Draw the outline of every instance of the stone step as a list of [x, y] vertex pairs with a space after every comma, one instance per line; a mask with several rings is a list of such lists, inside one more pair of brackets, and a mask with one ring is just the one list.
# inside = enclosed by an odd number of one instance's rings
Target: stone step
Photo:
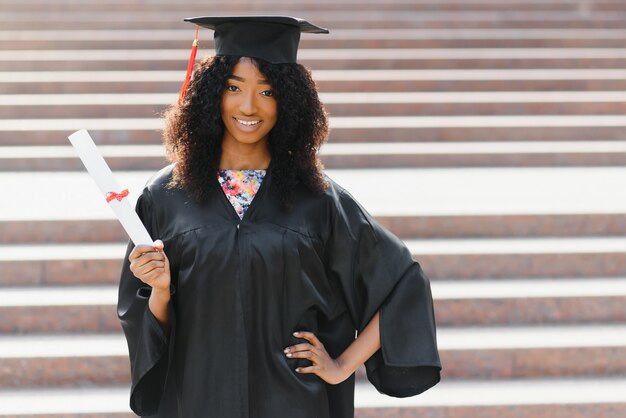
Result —
[[[396, 39], [383, 35], [378, 39], [346, 39], [342, 38], [329, 40], [323, 39], [303, 39], [299, 45], [304, 48], [413, 48], [436, 49], [459, 48], [623, 48], [626, 44], [623, 38], [587, 38], [582, 35], [578, 38], [552, 38], [493, 39], [488, 36], [450, 39], [420, 39], [419, 33], [414, 39], [408, 35]], [[187, 47], [193, 38], [193, 33], [186, 31], [186, 41], [178, 40], [136, 40], [131, 38], [121, 41], [101, 40], [82, 41], [75, 38], [67, 41], [25, 40], [20, 41], [4, 40], [0, 37], [0, 50], [16, 50], [33, 49], [42, 50], [70, 48], [74, 50], [124, 49], [149, 50], [156, 50], [160, 48], [179, 49]], [[212, 41], [205, 39], [200, 39], [201, 48], [212, 48]], [[368, 31], [385, 31], [394, 29], [372, 29]], [[361, 32], [357, 29], [343, 29], [346, 31]], [[404, 29], [410, 34], [413, 29]], [[622, 28], [615, 31], [623, 31]]]
[[[624, 10], [594, 11], [584, 6], [572, 7], [571, 11], [553, 10], [518, 10], [508, 7], [504, 10], [454, 10], [450, 11], [434, 10], [426, 11], [403, 6], [398, 10], [385, 10], [377, 7], [376, 10], [359, 10], [359, 7], [341, 6], [336, 9], [316, 6], [311, 10], [306, 10], [307, 19], [332, 29], [349, 28], [552, 28], [624, 28]], [[72, 8], [36, 11], [15, 11], [10, 6], [2, 14], [2, 27], [6, 30], [16, 30], [35, 27], [46, 30], [66, 28], [79, 29], [148, 29], [158, 27], [164, 29], [183, 29], [188, 26], [181, 21], [184, 16], [193, 15], [190, 11], [182, 15], [178, 9], [178, 20], [171, 12], [140, 8], [131, 12], [121, 12], [111, 8], [95, 13]], [[294, 10], [282, 4], [279, 9], [272, 9], [275, 14], [294, 14]], [[207, 9], [199, 9], [197, 14], [205, 14]], [[301, 14], [302, 10], [298, 7], [297, 12]], [[247, 3], [246, 10], [250, 10]]]
[[435, 280], [431, 283], [434, 298], [437, 323], [443, 326], [505, 325], [587, 323], [623, 323], [626, 317], [626, 312], [623, 308], [626, 300], [626, 289], [624, 280], [618, 278], [612, 279], [592, 278], [590, 279], [534, 279], [465, 281]]
[[[409, 3], [391, 2], [384, 4], [360, 4], [356, 7], [341, 3], [337, 4], [319, 4], [307, 3], [295, 5], [279, 1], [267, 1], [263, 2], [245, 2], [245, 10], [252, 14], [280, 8], [282, 13], [290, 12], [307, 13], [324, 11], [330, 14], [334, 12], [344, 12], [352, 9], [357, 13], [361, 12], [365, 13], [373, 11], [382, 12], [428, 10], [428, 5], [417, 6]], [[85, 12], [111, 12], [112, 8], [117, 12], [123, 14], [137, 14], [141, 17], [141, 12], [145, 7], [135, 4], [111, 4], [107, 5], [86, 3], [62, 4], [55, 3], [51, 4], [44, 2], [34, 9], [33, 4], [28, 3], [24, 4], [10, 4], [10, 11], [19, 12], [18, 18], [25, 12], [29, 12], [36, 17], [40, 12], [57, 13], [65, 10], [73, 12], [81, 12], [83, 17]], [[175, 5], [157, 4], [150, 3], [149, 16], [158, 16], [158, 13], [169, 14], [173, 12], [180, 12], [180, 7], [176, 8]], [[213, 5], [224, 13], [235, 13], [241, 11], [241, 5], [225, 2], [219, 2]], [[185, 4], [185, 13], [195, 16], [206, 12], [206, 7], [195, 2]], [[563, 10], [564, 8], [550, 7], [552, 8], [532, 7], [536, 10]], [[566, 11], [571, 11], [572, 7], [568, 7]], [[482, 10], [479, 6], [476, 10]], [[521, 6], [521, 10], [527, 9]]]
[[[401, 399], [381, 395], [367, 382], [358, 382], [355, 391], [355, 418], [416, 418], [420, 417], [447, 418], [479, 417], [484, 418], [502, 417], [511, 418], [562, 418], [583, 417], [622, 418], [626, 410], [626, 404], [621, 396], [626, 387], [626, 379], [621, 377], [612, 379], [590, 378], [564, 379], [538, 379], [487, 381], [443, 381], [428, 391], [416, 397]], [[95, 388], [58, 388], [6, 390], [0, 391], [0, 415], [18, 418], [126, 418], [136, 417], [128, 408], [129, 388], [125, 386], [104, 386]]]
[[[464, 29], [569, 29], [626, 29], [624, 19], [620, 16], [615, 16], [611, 18], [607, 15], [596, 17], [585, 13], [585, 18], [579, 19], [563, 17], [550, 19], [532, 20], [511, 17], [507, 18], [498, 18], [502, 13], [483, 14], [485, 18], [478, 16], [474, 19], [439, 19], [419, 20], [414, 18], [402, 19], [395, 18], [381, 19], [378, 12], [370, 13], [370, 19], [350, 19], [339, 16], [337, 20], [331, 18], [334, 13], [324, 12], [326, 17], [317, 19], [312, 13], [307, 13], [307, 18], [317, 24], [328, 28], [332, 31], [340, 29], [417, 29], [421, 28], [459, 30]], [[141, 19], [136, 17], [127, 19], [105, 20], [92, 21], [87, 19], [68, 22], [59, 22], [42, 19], [38, 20], [31, 19], [22, 21], [10, 20], [0, 21], [4, 30], [22, 30], [26, 28], [38, 27], [42, 30], [123, 30], [136, 29], [150, 30], [156, 28], [167, 30], [189, 30], [190, 25], [182, 23], [183, 18], [189, 16], [186, 14], [172, 17], [171, 13], [165, 20], [159, 21]], [[204, 8], [202, 14], [207, 13]], [[281, 10], [274, 10], [276, 14]]]
[[[495, 101], [488, 103], [404, 103], [390, 102], [333, 103], [325, 102], [325, 109], [334, 117], [394, 117], [463, 116], [506, 116], [554, 115], [558, 114], [564, 116], [613, 115], [626, 113], [626, 102], [607, 102], [592, 102], [519, 102], [499, 103]], [[154, 105], [128, 104], [121, 102], [116, 104], [104, 105], [0, 105], [0, 121], [24, 118], [32, 122], [38, 118], [54, 119], [72, 119], [79, 118], [90, 119], [107, 117], [112, 118], [150, 118], [164, 113], [169, 105], [174, 103]], [[46, 102], [44, 97], [41, 102]]]
[[[626, 275], [626, 238], [604, 238], [487, 239], [443, 239], [405, 240], [406, 245], [430, 277], [436, 279], [456, 278], [460, 279], [530, 277], [620, 277]], [[88, 244], [8, 245], [0, 246], [0, 268], [4, 273], [0, 279], [0, 285], [14, 285], [21, 286], [67, 284], [95, 284], [116, 283], [119, 278], [119, 273], [126, 246], [121, 244]]]
[[[332, 29], [330, 36], [319, 36], [304, 34], [299, 44], [307, 48], [309, 44], [316, 43], [333, 45], [336, 41], [405, 40], [482, 40], [577, 40], [586, 39], [609, 40], [623, 40], [626, 30], [622, 29], [513, 29], [509, 28], [487, 29], [457, 29], [452, 31], [443, 29], [368, 29]], [[167, 42], [189, 42], [189, 27], [173, 30], [156, 28], [149, 30], [134, 29], [120, 30], [78, 30], [74, 29], [38, 30], [0, 31], [0, 41], [25, 42], [59, 42], [58, 47], [63, 46], [67, 42], [79, 39], [88, 45], [92, 42], [125, 42], [123, 46], [133, 41], [146, 42], [161, 42], [161, 46], [167, 45]], [[199, 33], [199, 40], [209, 48], [213, 47], [214, 43], [210, 30]], [[178, 44], [179, 47], [187, 46]]]
[[[50, 25], [61, 26], [72, 29], [72, 22], [77, 21], [89, 22], [94, 24], [103, 23], [107, 20], [111, 22], [117, 19], [118, 23], [125, 23], [131, 28], [141, 28], [141, 26], [133, 26], [132, 21], [138, 24], [152, 23], [153, 27], [160, 27], [165, 24], [176, 23], [179, 29], [189, 28], [191, 24], [183, 22], [183, 17], [196, 16], [200, 13], [206, 14], [206, 7], [199, 6], [187, 8], [182, 12], [178, 8], [175, 14], [170, 11], [154, 10], [150, 8], [145, 8], [128, 11], [122, 11], [110, 7], [95, 13], [90, 10], [75, 9], [71, 8], [47, 10], [14, 10], [8, 7], [4, 10], [0, 22], [19, 22], [27, 24], [44, 21]], [[339, 29], [345, 23], [359, 22], [364, 24], [384, 20], [388, 22], [411, 22], [416, 19], [421, 22], [446, 18], [450, 20], [485, 20], [490, 14], [483, 12], [438, 12], [424, 12], [399, 5], [399, 10], [387, 10], [375, 8], [375, 10], [364, 10], [348, 6], [329, 8], [312, 6], [312, 10], [307, 10], [307, 18], [321, 26], [328, 25]], [[528, 18], [532, 16], [546, 16], [546, 12], [520, 12], [514, 11], [507, 14], [516, 19]], [[284, 4], [274, 13], [283, 14], [287, 12], [304, 12], [295, 5], [287, 8]], [[622, 13], [601, 13], [593, 13], [598, 19], [613, 20]], [[574, 20], [580, 20], [576, 13], [559, 13], [562, 18]], [[230, 11], [241, 13], [241, 8], [233, 7]], [[256, 8], [267, 10], [263, 4], [257, 4]], [[250, 12], [255, 9], [253, 5], [249, 10], [246, 6], [246, 12]], [[228, 14], [228, 8], [224, 7], [223, 13]], [[10, 26], [6, 28], [14, 31], [15, 27]], [[551, 16], [557, 16], [556, 12]]]
[[[574, 118], [566, 115], [517, 115], [512, 116], [381, 116], [359, 117], [330, 117], [330, 142], [380, 142], [383, 137], [387, 142], [482, 141], [577, 141], [593, 139], [598, 140], [626, 140], [626, 115], [578, 115]], [[78, 129], [89, 129], [97, 143], [110, 145], [123, 144], [156, 144], [161, 142], [159, 131], [164, 123], [160, 118], [42, 119], [3, 119], [0, 125], [0, 146], [13, 145], [66, 145], [67, 136]]]
[[[476, 230], [488, 224], [490, 217], [529, 215], [601, 215], [626, 213], [626, 195], [614, 192], [621, 189], [626, 182], [626, 170], [620, 167], [584, 168], [561, 167], [557, 168], [490, 168], [402, 169], [388, 170], [370, 169], [326, 170], [327, 175], [352, 193], [359, 202], [374, 216], [417, 216], [424, 217], [457, 216], [488, 217], [481, 220]], [[0, 182], [4, 193], [20, 205], [0, 205], [0, 221], [63, 220], [84, 220], [113, 219], [112, 211], [103, 202], [103, 198], [86, 172], [54, 172], [28, 173], [0, 172]], [[129, 201], [133, 203], [154, 171], [118, 171], [114, 174], [120, 185], [130, 190]], [[410, 193], [400, 193], [405, 187], [408, 178]], [[64, 190], [63, 197], [59, 199], [59, 190]], [[67, 193], [68, 190], [81, 193]], [[519, 220], [523, 224], [529, 220]]]
[[[380, 215], [376, 217], [379, 222], [401, 238], [468, 238], [545, 237], [622, 236], [626, 235], [626, 214], [557, 214], [513, 215], [435, 215], [431, 216], [407, 215]], [[118, 221], [111, 219], [99, 219], [77, 220], [10, 220], [0, 221], [0, 245], [59, 243], [113, 243], [126, 242], [128, 238]]]
[[429, 276], [435, 278], [457, 278], [461, 279], [484, 278], [538, 277], [588, 277], [592, 275], [607, 276], [614, 276], [626, 273], [626, 241], [619, 239], [606, 241], [602, 238], [576, 239], [571, 238], [537, 239], [530, 238], [521, 240], [501, 239], [491, 239], [480, 242], [469, 240], [405, 240], [415, 257], [422, 265]]
[[[419, 396], [405, 399], [395, 399], [383, 396], [368, 384], [359, 385], [355, 395], [355, 403], [360, 408], [354, 416], [360, 418], [389, 418], [393, 417], [412, 418], [424, 417], [443, 418], [465, 418], [470, 417], [497, 418], [558, 418], [591, 417], [615, 418], [622, 417], [626, 411], [626, 404], [622, 395], [626, 381], [621, 377], [614, 379], [545, 379], [482, 381], [445, 381]], [[593, 386], [594, 382], [600, 385]]]
[[[321, 93], [320, 98], [332, 116], [433, 116], [446, 115], [528, 115], [541, 114], [584, 115], [621, 114], [626, 113], [626, 91], [585, 91], [581, 92], [565, 91], [559, 92], [530, 91], [526, 92], [377, 92], [359, 93], [355, 92]], [[0, 95], [0, 118], [6, 119], [59, 118], [149, 118], [164, 112], [168, 106], [176, 102], [177, 94], [128, 94], [36, 94]]]
[[[320, 25], [341, 22], [356, 22], [363, 23], [383, 20], [390, 21], [411, 21], [424, 22], [448, 20], [453, 21], [487, 21], [497, 13], [491, 11], [471, 10], [435, 10], [425, 11], [408, 5], [398, 4], [390, 8], [379, 8], [374, 5], [373, 10], [364, 10], [354, 6], [337, 4], [333, 7], [329, 7], [309, 5], [309, 7], [301, 10], [298, 4], [288, 7], [283, 3], [279, 7], [296, 11], [307, 11], [307, 19], [317, 22], [324, 21]], [[109, 7], [94, 14], [90, 9], [84, 10], [65, 7], [49, 10], [17, 10], [8, 7], [3, 14], [2, 19], [15, 22], [29, 23], [44, 20], [50, 23], [67, 24], [69, 29], [74, 21], [87, 21], [93, 23], [103, 23], [108, 20], [112, 21], [116, 18], [123, 23], [140, 22], [158, 24], [172, 22], [172, 12], [167, 10], [139, 9], [125, 11]], [[597, 20], [615, 21], [626, 15], [623, 10], [615, 13], [589, 11], [589, 14], [582, 16], [578, 10], [563, 11], [525, 10], [510, 9], [512, 10], [500, 10], [497, 14], [504, 19], [546, 21], [557, 19], [566, 21]], [[196, 4], [183, 13], [206, 12], [206, 8]], [[246, 10], [251, 11], [256, 8], [266, 10], [266, 4], [258, 4]], [[241, 10], [237, 7], [233, 7], [232, 13]], [[224, 12], [229, 13], [226, 6]], [[176, 23], [182, 24], [182, 19]], [[277, 14], [284, 13], [278, 10]]]
[[[622, 325], [595, 325], [570, 327], [547, 326], [543, 327], [514, 327], [448, 328], [438, 327], [438, 344], [444, 368], [444, 379], [504, 379], [550, 377], [603, 376], [624, 376], [626, 372], [626, 327]], [[44, 386], [116, 385], [130, 383], [127, 345], [122, 334], [79, 335], [0, 336], [0, 357], [4, 366], [0, 371], [0, 388], [22, 388]], [[363, 381], [362, 369], [357, 377]]]
[[[393, 5], [416, 8], [420, 10], [424, 8], [433, 8], [435, 4], [440, 4], [432, 0], [418, 0], [418, 2], [407, 0], [394, 0], [386, 5]], [[118, 0], [111, 0], [109, 4], [112, 6], [127, 7], [131, 10], [141, 10], [146, 2], [139, 0], [132, 0], [125, 2]], [[300, 4], [308, 10], [314, 6], [332, 9], [340, 6], [329, 0], [321, 0], [317, 2], [312, 0], [303, 0]], [[457, 0], [442, 0], [441, 5], [447, 10], [466, 9], [461, 5], [466, 4]], [[77, 5], [80, 11], [80, 6], [87, 5], [102, 6], [94, 0], [87, 0], [83, 3], [76, 0], [64, 0], [61, 4], [66, 7]], [[376, 8], [380, 5], [372, 0], [365, 0], [361, 1], [351, 0], [347, 0], [342, 4], [363, 6], [365, 11], [371, 6], [375, 4]], [[46, 3], [41, 0], [27, 0], [22, 3], [16, 0], [3, 0], [0, 4], [7, 5], [11, 5], [18, 4], [31, 6]], [[154, 10], [170, 10], [172, 5], [164, 0], [151, 0], [150, 3], [154, 6]], [[246, 2], [238, 1], [216, 0], [214, 4], [221, 7], [236, 6]], [[289, 6], [290, 2], [283, 0], [267, 0], [262, 3], [272, 6]], [[561, 7], [568, 7], [572, 10], [576, 10], [575, 3], [571, 0], [555, 0], [555, 3], [567, 5]], [[203, 4], [200, 0], [190, 0], [186, 2], [190, 6], [197, 6]], [[538, 0], [530, 0], [525, 8], [522, 3], [520, 7], [523, 11]], [[485, 8], [480, 6], [481, 1], [473, 0], [469, 0], [467, 4], [473, 4], [478, 3], [478, 8]], [[520, 4], [520, 0], [513, 0], [511, 4], [515, 5]], [[392, 9], [395, 7], [388, 7], [382, 5], [383, 9], [387, 8]], [[258, 3], [251, 2], [257, 6]], [[538, 9], [543, 9], [539, 5]]]
[[[328, 105], [343, 105], [366, 104], [382, 105], [395, 104], [503, 104], [560, 103], [564, 104], [581, 103], [587, 104], [598, 103], [624, 103], [626, 99], [626, 91], [546, 91], [504, 91], [502, 92], [347, 92], [321, 92], [319, 96], [321, 101]], [[177, 94], [147, 93], [142, 94], [71, 94], [13, 95], [5, 94], [0, 96], [0, 106], [105, 106], [140, 105], [163, 106], [176, 102]]]
[[[319, 70], [342, 69], [439, 69], [548, 68], [623, 68], [626, 61], [626, 50], [619, 48], [458, 48], [436, 49], [398, 48], [373, 48], [343, 49], [304, 49], [299, 51], [299, 60], [302, 64]], [[184, 64], [188, 59], [189, 51], [184, 49], [134, 50], [66, 50], [8, 50], [0, 51], [4, 71], [36, 71], [45, 66], [46, 70], [62, 71], [91, 70], [184, 70]], [[212, 55], [214, 51], [206, 49], [199, 58]]]
[[[626, 90], [626, 69], [538, 69], [430, 70], [417, 69], [407, 70], [362, 70], [313, 70], [313, 76], [319, 86], [321, 92], [416, 91], [452, 92], [473, 91], [586, 91]], [[182, 83], [184, 68], [177, 71], [50, 71], [16, 72], [6, 71], [0, 72], [0, 89], [6, 94], [13, 94], [148, 93], [171, 93], [178, 91]]]
[[[455, 326], [549, 324], [619, 323], [626, 320], [626, 313], [623, 308], [626, 298], [626, 278], [590, 278], [586, 279], [533, 279], [463, 281], [465, 282], [436, 280], [432, 282], [432, 286], [437, 322], [441, 326]], [[4, 319], [0, 325], [0, 333], [11, 334], [68, 333], [108, 333], [121, 331], [115, 308], [117, 301], [117, 286], [78, 286], [0, 287], [0, 316]]]
[[[552, 80], [546, 78], [545, 80], [395, 80], [348, 80], [344, 81], [332, 80], [317, 80], [318, 87], [320, 92], [347, 91], [374, 92], [396, 91], [400, 92], [409, 91], [430, 91], [451, 92], [464, 91], [468, 92], [499, 91], [620, 91], [626, 89], [626, 81], [606, 79]], [[144, 81], [126, 81], [110, 82], [99, 80], [91, 82], [80, 81], [83, 77], [78, 75], [78, 81], [44, 82], [3, 81], [0, 72], [0, 88], [6, 94], [98, 94], [115, 93], [119, 94], [153, 92], [172, 93], [180, 90], [184, 75], [182, 71], [172, 71], [177, 77], [168, 77], [168, 81], [161, 82], [152, 81], [148, 78]], [[144, 74], [149, 71], [133, 71]], [[89, 73], [88, 71], [74, 73], [74, 74]], [[354, 70], [344, 70], [349, 74]], [[6, 72], [11, 76], [15, 72]], [[62, 70], [57, 73], [68, 73]], [[107, 71], [113, 73], [117, 71]]]
[[[409, 60], [457, 60], [464, 64], [468, 60], [480, 59], [485, 60], [503, 60], [507, 62], [514, 60], [537, 60], [546, 59], [579, 60], [622, 59], [626, 58], [626, 52], [621, 48], [445, 48], [430, 49], [410, 48], [333, 48], [329, 49], [319, 48], [305, 48], [298, 51], [300, 59], [306, 61], [339, 62], [355, 60], [377, 61], [386, 60], [404, 61]], [[120, 61], [126, 66], [133, 62], [146, 62], [152, 65], [156, 62], [170, 62], [179, 63], [188, 60], [189, 50], [182, 48], [177, 49], [159, 49], [155, 50], [133, 49], [71, 50], [73, 49], [41, 50], [30, 49], [17, 51], [7, 50], [0, 50], [0, 58], [7, 62], [23, 62], [27, 61], [44, 62], [54, 62], [66, 60], [72, 63], [87, 61], [94, 61], [100, 64], [110, 61]], [[203, 56], [212, 56], [215, 50], [206, 48]]]
[[[301, 48], [484, 48], [578, 48], [582, 47], [613, 48], [626, 46], [626, 31], [622, 29], [459, 29], [455, 30], [437, 29], [331, 29], [331, 36], [326, 37], [304, 36], [299, 44]], [[127, 30], [74, 30], [0, 31], [0, 50], [55, 49], [174, 49], [188, 47], [191, 36], [189, 29], [169, 30], [165, 29], [143, 30], [131, 29]], [[199, 37], [201, 48], [213, 48], [213, 39], [209, 31], [201, 33]]]
[[[515, 142], [499, 143], [493, 142], [465, 143], [328, 143], [321, 150], [320, 157], [326, 169], [366, 168], [461, 167], [489, 167], [620, 166], [626, 165], [626, 141], [564, 142]], [[0, 147], [0, 171], [83, 171], [84, 167], [71, 146], [10, 146]], [[103, 145], [99, 148], [112, 170], [157, 170], [168, 164], [163, 145]]]
[[[626, 99], [626, 91], [546, 91], [504, 91], [502, 92], [347, 92], [321, 92], [319, 96], [321, 101], [329, 105], [373, 104], [377, 105], [388, 104], [501, 104], [560, 103], [564, 104], [579, 103], [590, 104], [599, 102], [606, 103], [624, 103]], [[165, 106], [176, 102], [177, 94], [149, 93], [141, 94], [43, 94], [39, 95], [25, 94], [12, 95], [8, 94], [0, 95], [0, 106], [47, 106], [127, 106], [136, 105]]]
[[[258, 9], [263, 10], [280, 7], [296, 10], [313, 11], [322, 9], [330, 11], [352, 8], [362, 11], [369, 10], [414, 10], [426, 12], [439, 11], [508, 11], [512, 10], [523, 11], [558, 11], [568, 12], [583, 11], [619, 11], [625, 8], [618, 2], [607, 2], [584, 4], [574, 1], [553, 1], [549, 3], [543, 3], [535, 1], [523, 2], [518, 0], [500, 1], [469, 1], [465, 2], [457, 1], [396, 1], [384, 3], [364, 2], [357, 2], [353, 0], [340, 3], [333, 3], [328, 1], [318, 2], [305, 1], [299, 2], [297, 8], [285, 1], [265, 1], [262, 5], [252, 2], [245, 3], [253, 11]], [[117, 1], [109, 3], [106, 7], [100, 3], [89, 1], [83, 3], [65, 1], [61, 4], [51, 4], [39, 1], [32, 2], [4, 1], [3, 5], [10, 5], [12, 10], [17, 11], [23, 10], [32, 11], [33, 5], [37, 4], [37, 11], [57, 11], [61, 9], [68, 9], [69, 5], [73, 6], [70, 10], [109, 11], [113, 5], [117, 11], [134, 12], [142, 10], [143, 3], [134, 1], [125, 4]], [[151, 11], [180, 11], [174, 5], [155, 0], [151, 2]], [[201, 4], [197, 1], [187, 1], [187, 5], [191, 10], [200, 12], [204, 11]], [[235, 7], [236, 3], [221, 1], [216, 1], [213, 6], [224, 8]]]

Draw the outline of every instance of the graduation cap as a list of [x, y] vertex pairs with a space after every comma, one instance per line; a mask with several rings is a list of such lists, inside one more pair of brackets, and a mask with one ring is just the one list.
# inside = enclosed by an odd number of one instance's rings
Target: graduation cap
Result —
[[[287, 63], [295, 63], [297, 58], [297, 51], [301, 33], [330, 33], [327, 29], [315, 25], [299, 18], [287, 16], [204, 16], [183, 19], [199, 26], [214, 30], [215, 53], [219, 56], [243, 56], [262, 59], [274, 64]], [[180, 99], [182, 99], [192, 73], [198, 43], [197, 30], [187, 71], [187, 76], [181, 92]]]

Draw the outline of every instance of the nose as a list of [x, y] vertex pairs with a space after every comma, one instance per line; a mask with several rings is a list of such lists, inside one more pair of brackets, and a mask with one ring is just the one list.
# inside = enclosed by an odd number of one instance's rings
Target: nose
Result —
[[251, 115], [257, 112], [256, 97], [254, 92], [250, 92], [241, 96], [241, 101], [239, 105], [239, 109], [242, 114], [247, 115]]

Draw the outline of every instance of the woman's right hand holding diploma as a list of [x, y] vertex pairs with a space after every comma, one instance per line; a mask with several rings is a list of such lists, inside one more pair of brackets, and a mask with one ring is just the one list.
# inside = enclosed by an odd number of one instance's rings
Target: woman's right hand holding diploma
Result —
[[167, 291], [169, 294], [170, 282], [170, 270], [169, 261], [163, 250], [164, 246], [162, 241], [156, 240], [153, 246], [147, 245], [136, 245], [129, 255], [130, 267], [131, 272], [139, 279], [150, 286], [157, 291]]
[[149, 308], [165, 332], [169, 334], [168, 306], [170, 299], [170, 284], [171, 280], [169, 260], [163, 250], [164, 246], [163, 241], [157, 240], [153, 246], [145, 245], [136, 245], [129, 255], [130, 267], [131, 272], [141, 281], [152, 287], [152, 290], [149, 301]]

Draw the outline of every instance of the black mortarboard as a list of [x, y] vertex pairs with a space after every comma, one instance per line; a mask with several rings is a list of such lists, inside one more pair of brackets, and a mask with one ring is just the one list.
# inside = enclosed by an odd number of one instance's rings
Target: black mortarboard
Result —
[[216, 55], [244, 56], [262, 59], [274, 64], [287, 63], [295, 63], [297, 58], [297, 51], [301, 33], [330, 33], [327, 29], [319, 27], [299, 18], [286, 16], [204, 16], [183, 19], [196, 25], [196, 37], [192, 46], [192, 51], [188, 62], [187, 73], [179, 97], [179, 103], [183, 100], [192, 74], [198, 47], [198, 26], [214, 30], [215, 51]]
[[187, 21], [206, 28], [214, 30], [214, 36], [216, 55], [224, 55], [245, 56], [262, 59], [274, 64], [296, 62], [298, 46], [301, 33], [330, 33], [327, 29], [319, 27], [299, 18], [286, 16], [205, 16], [184, 19]]

